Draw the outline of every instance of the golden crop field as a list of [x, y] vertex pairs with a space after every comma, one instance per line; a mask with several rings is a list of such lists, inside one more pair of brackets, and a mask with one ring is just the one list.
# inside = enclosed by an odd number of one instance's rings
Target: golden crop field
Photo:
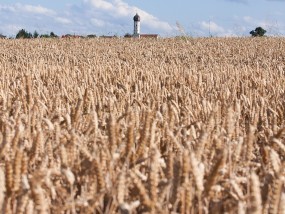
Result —
[[114, 39], [62, 39], [0, 40], [0, 208], [3, 213], [28, 213], [64, 213], [69, 214], [84, 213], [134, 213], [200, 213], [285, 213], [285, 207], [285, 67], [285, 39], [279, 38], [180, 38], [152, 40]]

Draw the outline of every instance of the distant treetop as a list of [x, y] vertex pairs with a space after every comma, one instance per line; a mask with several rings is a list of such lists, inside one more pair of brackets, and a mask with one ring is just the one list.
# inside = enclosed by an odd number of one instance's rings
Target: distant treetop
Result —
[[26, 31], [27, 30], [22, 29], [20, 30], [19, 31], [16, 36], [16, 39], [25, 38], [32, 38], [33, 37], [31, 33]]
[[258, 27], [254, 30], [250, 31], [250, 34], [254, 37], [260, 37], [264, 36], [267, 31], [261, 27]]

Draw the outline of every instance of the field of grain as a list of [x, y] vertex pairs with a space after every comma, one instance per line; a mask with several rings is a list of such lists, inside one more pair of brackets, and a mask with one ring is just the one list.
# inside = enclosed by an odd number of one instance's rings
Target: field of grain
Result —
[[166, 213], [285, 213], [285, 207], [285, 139], [285, 38], [230, 38], [141, 40], [107, 39], [69, 39], [0, 40], [0, 205], [1, 213], [41, 213], [100, 213]]

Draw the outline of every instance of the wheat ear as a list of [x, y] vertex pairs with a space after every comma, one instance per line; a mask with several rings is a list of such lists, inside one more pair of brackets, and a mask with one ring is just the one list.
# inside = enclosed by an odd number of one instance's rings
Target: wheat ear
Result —
[[226, 149], [224, 149], [223, 155], [222, 153], [213, 167], [209, 176], [207, 180], [205, 185], [205, 189], [204, 194], [207, 196], [209, 193], [212, 187], [215, 183], [219, 175], [219, 171], [224, 167], [226, 161], [227, 155]]
[[21, 177], [22, 165], [23, 149], [21, 148], [19, 148], [16, 154], [16, 156], [14, 162], [14, 171], [13, 169], [14, 173], [14, 176], [13, 189], [15, 192], [19, 190], [21, 185]]
[[270, 214], [273, 214], [278, 213], [280, 202], [282, 191], [282, 190], [284, 183], [284, 178], [283, 176], [279, 176], [278, 178], [274, 180], [272, 188], [272, 194], [270, 198], [269, 211]]
[[151, 208], [151, 204], [152, 204], [151, 200], [148, 194], [146, 189], [141, 181], [136, 175], [135, 173], [131, 171], [130, 173], [130, 177], [131, 177], [133, 182], [138, 189], [142, 204], [149, 208]]
[[258, 177], [253, 171], [250, 176], [250, 203], [249, 212], [252, 213], [257, 214], [262, 213], [262, 202], [260, 186], [260, 182]]

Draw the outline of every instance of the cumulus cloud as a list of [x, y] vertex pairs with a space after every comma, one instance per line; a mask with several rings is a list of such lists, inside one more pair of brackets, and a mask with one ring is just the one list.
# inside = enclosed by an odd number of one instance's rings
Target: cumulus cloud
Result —
[[39, 14], [44, 15], [51, 16], [56, 14], [55, 11], [52, 10], [41, 6], [39, 5], [36, 6], [32, 5], [25, 5], [18, 3], [13, 7], [18, 11], [21, 11], [26, 13]]
[[0, 11], [5, 12], [15, 12], [16, 11], [16, 7], [15, 6], [5, 5], [0, 5]]
[[[121, 21], [121, 23], [131, 22], [132, 15], [133, 17], [137, 12], [141, 16], [141, 20], [142, 24], [143, 25], [153, 30], [168, 32], [169, 32], [175, 29], [168, 23], [160, 20], [158, 18], [139, 8], [134, 6], [132, 6], [121, 0], [84, 0], [85, 5], [90, 5], [92, 10], [94, 11], [94, 14], [99, 13], [101, 14], [101, 20], [109, 20], [111, 16], [112, 17], [117, 19], [113, 21]], [[95, 23], [98, 27], [98, 23], [95, 22]]]
[[[28, 30], [32, 32], [32, 31], [37, 30], [42, 30], [46, 31], [49, 26], [46, 21], [51, 19], [52, 17], [56, 17], [57, 13], [53, 10], [44, 7], [40, 5], [34, 5], [17, 3], [15, 4], [0, 4], [0, 32], [6, 35], [11, 36], [16, 34], [19, 30], [23, 28]], [[50, 23], [53, 24], [55, 23]]]
[[54, 20], [59, 23], [62, 24], [71, 24], [72, 22], [70, 19], [62, 17], [55, 17]]
[[9, 5], [0, 5], [0, 11], [16, 13], [22, 13], [37, 14], [49, 16], [51, 16], [56, 14], [55, 11], [52, 10], [41, 6], [39, 5], [36, 6], [27, 4], [15, 3], [17, 4]]
[[89, 3], [96, 8], [104, 10], [113, 10], [114, 8], [114, 6], [109, 2], [102, 0], [88, 0], [84, 1]]
[[214, 22], [212, 21], [209, 22], [203, 21], [200, 24], [201, 28], [204, 30], [208, 30], [212, 33], [224, 33], [225, 31], [225, 29]]
[[241, 17], [236, 17], [236, 18], [242, 27], [240, 31], [244, 32], [245, 35], [248, 35], [249, 31], [254, 30], [255, 28], [260, 26], [260, 27], [264, 28], [267, 32], [266, 34], [272, 36], [280, 36], [284, 34], [284, 25], [282, 22], [280, 23], [274, 18], [270, 18], [269, 16], [264, 19], [257, 18], [252, 16], [245, 16]]
[[103, 27], [106, 26], [107, 23], [102, 20], [96, 18], [92, 18], [91, 21], [92, 24], [99, 27]]

